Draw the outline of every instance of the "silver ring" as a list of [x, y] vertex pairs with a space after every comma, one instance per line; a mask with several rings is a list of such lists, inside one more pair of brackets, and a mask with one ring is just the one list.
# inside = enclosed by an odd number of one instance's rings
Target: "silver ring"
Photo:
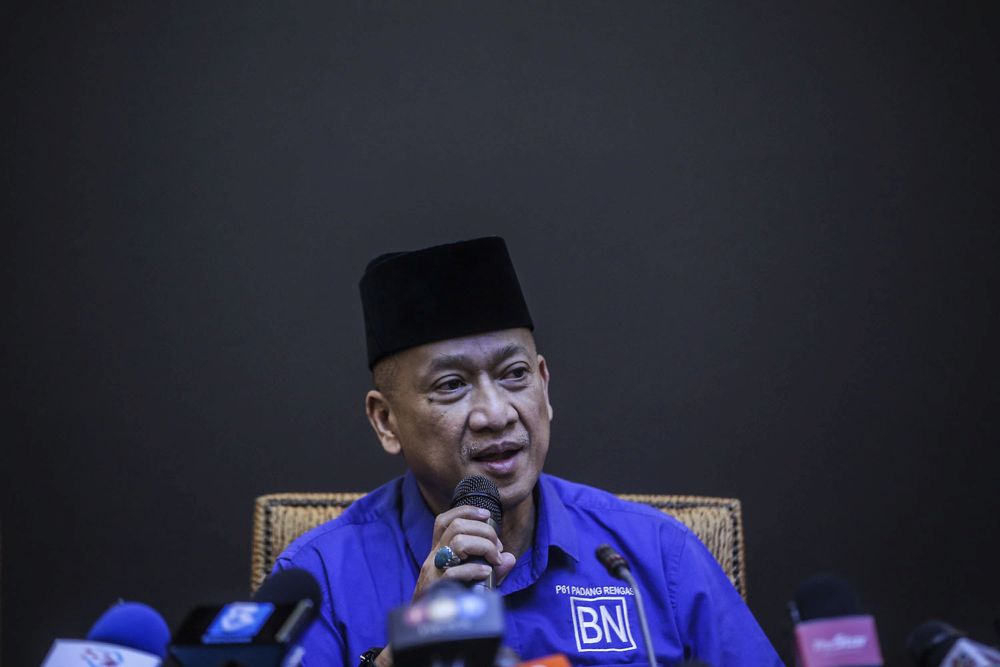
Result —
[[435, 566], [440, 570], [444, 570], [462, 563], [462, 559], [455, 554], [451, 547], [446, 545], [441, 547], [435, 552], [434, 561]]

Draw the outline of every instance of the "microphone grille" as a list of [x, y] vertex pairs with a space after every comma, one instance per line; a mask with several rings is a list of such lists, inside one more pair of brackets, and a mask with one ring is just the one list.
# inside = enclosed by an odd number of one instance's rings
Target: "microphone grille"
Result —
[[462, 505], [469, 505], [489, 510], [493, 520], [499, 527], [502, 522], [502, 508], [499, 491], [496, 485], [492, 480], [484, 476], [477, 475], [467, 477], [460, 481], [454, 491], [451, 504], [452, 508]]
[[832, 574], [821, 574], [812, 577], [802, 583], [797, 590], [795, 596], [795, 603], [802, 621], [853, 615], [862, 613], [858, 595], [850, 582], [839, 576]]
[[956, 641], [964, 636], [962, 632], [942, 621], [932, 620], [921, 624], [914, 629], [907, 638], [905, 644], [907, 651], [915, 664], [919, 666], [930, 665], [939, 665], [946, 652]]

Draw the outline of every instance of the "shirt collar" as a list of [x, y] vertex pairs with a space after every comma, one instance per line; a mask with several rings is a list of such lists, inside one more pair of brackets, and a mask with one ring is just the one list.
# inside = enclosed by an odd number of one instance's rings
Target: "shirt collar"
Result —
[[535, 539], [536, 547], [544, 552], [548, 552], [548, 547], [557, 547], [573, 559], [579, 561], [577, 534], [574, 522], [560, 495], [552, 477], [542, 474], [536, 486], [538, 503], [538, 510]]

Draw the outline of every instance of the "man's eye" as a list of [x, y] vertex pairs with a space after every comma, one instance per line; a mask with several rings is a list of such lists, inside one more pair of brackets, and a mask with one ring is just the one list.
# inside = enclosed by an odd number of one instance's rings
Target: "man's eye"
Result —
[[507, 378], [512, 379], [519, 380], [524, 378], [528, 373], [528, 369], [523, 366], [519, 366], [509, 370], [506, 375]]
[[437, 390], [442, 391], [447, 391], [449, 392], [458, 390], [465, 386], [464, 381], [458, 378], [450, 378], [437, 385]]

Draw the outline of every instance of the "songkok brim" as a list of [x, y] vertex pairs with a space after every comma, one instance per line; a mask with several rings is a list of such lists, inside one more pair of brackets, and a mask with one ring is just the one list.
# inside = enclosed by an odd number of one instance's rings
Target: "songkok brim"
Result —
[[497, 237], [486, 237], [413, 251], [388, 253], [375, 258], [368, 265], [360, 282], [360, 288], [365, 324], [369, 369], [385, 357], [415, 346], [476, 334], [514, 328], [534, 328], [504, 239]]

